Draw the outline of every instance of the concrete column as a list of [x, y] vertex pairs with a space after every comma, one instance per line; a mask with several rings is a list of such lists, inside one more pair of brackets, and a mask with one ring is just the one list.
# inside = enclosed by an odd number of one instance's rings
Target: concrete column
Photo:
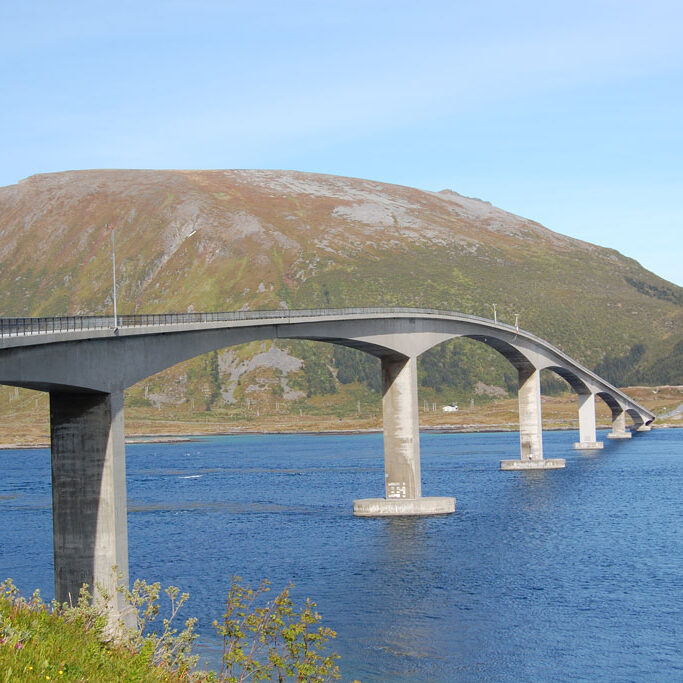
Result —
[[520, 469], [553, 469], [565, 467], [565, 459], [543, 459], [541, 395], [540, 390], [540, 371], [536, 369], [525, 368], [518, 370], [519, 389], [518, 393], [521, 460], [504, 460], [500, 462], [501, 469], [507, 470]]
[[617, 409], [613, 409], [612, 414], [612, 431], [606, 435], [608, 439], [630, 439], [632, 436], [630, 432], [626, 430], [626, 414], [624, 410]]
[[542, 416], [540, 382], [540, 373], [537, 369], [527, 373], [519, 372], [519, 388], [518, 397], [519, 411], [521, 460], [543, 460], [542, 433]]
[[[124, 585], [128, 587], [128, 552], [123, 410], [123, 394], [67, 393], [51, 392], [50, 397], [55, 596], [59, 602], [76, 602], [81, 584], [86, 583], [93, 594], [98, 583], [113, 592], [116, 584], [111, 568], [115, 566], [122, 572]], [[120, 612], [123, 602], [118, 594], [113, 608]]]
[[419, 423], [417, 399], [417, 367], [415, 358], [398, 360], [382, 359], [384, 455], [385, 471], [385, 494], [387, 499], [404, 498], [421, 498], [420, 454], [419, 445]]
[[455, 511], [455, 498], [442, 497], [422, 498], [421, 493], [418, 404], [417, 399], [417, 371], [416, 358], [382, 358], [382, 365], [385, 484], [385, 499], [367, 499], [354, 501], [354, 514], [358, 516], [419, 515], [449, 513]]
[[586, 394], [578, 394], [579, 420], [579, 429], [580, 441], [574, 444], [574, 449], [585, 450], [595, 450], [603, 448], [603, 443], [597, 441], [596, 432], [595, 401], [595, 395], [591, 393]]

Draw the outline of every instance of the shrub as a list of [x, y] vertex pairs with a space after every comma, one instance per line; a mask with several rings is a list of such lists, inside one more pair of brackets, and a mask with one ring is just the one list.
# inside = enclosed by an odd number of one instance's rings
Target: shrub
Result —
[[174, 626], [177, 615], [189, 596], [172, 586], [164, 591], [170, 603], [168, 616], [162, 620], [161, 634], [150, 630], [159, 612], [160, 584], [137, 580], [130, 591], [120, 587], [125, 599], [125, 608], [120, 616], [113, 611], [114, 597], [98, 584], [95, 599], [84, 584], [76, 605], [43, 602], [37, 590], [29, 600], [23, 599], [10, 578], [0, 584], [0, 668], [6, 681], [34, 679], [43, 680], [75, 680], [166, 681], [204, 683], [230, 683], [249, 680], [291, 680], [317, 683], [339, 678], [338, 655], [324, 653], [327, 643], [337, 635], [332, 630], [320, 625], [321, 617], [308, 599], [300, 610], [295, 607], [290, 597], [291, 584], [270, 602], [258, 604], [270, 588], [265, 580], [255, 590], [242, 585], [240, 577], [232, 577], [222, 620], [213, 624], [224, 643], [220, 672], [195, 671], [198, 656], [190, 654], [197, 636], [194, 631], [196, 618], [187, 619], [180, 633]]
[[222, 667], [216, 680], [231, 683], [241, 682], [249, 679], [282, 681], [290, 679], [315, 683], [341, 678], [335, 662], [339, 655], [331, 654], [326, 656], [322, 653], [327, 642], [337, 636], [329, 627], [320, 626], [321, 617], [315, 610], [316, 604], [307, 599], [303, 608], [296, 611], [290, 596], [291, 584], [272, 600], [261, 606], [256, 604], [262, 596], [270, 590], [268, 581], [263, 581], [256, 590], [240, 584], [240, 577], [232, 577], [222, 622], [214, 621], [214, 627], [223, 640]]

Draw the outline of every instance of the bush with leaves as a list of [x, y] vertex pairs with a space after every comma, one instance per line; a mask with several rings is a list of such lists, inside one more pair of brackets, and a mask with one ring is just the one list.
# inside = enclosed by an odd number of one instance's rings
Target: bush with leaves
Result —
[[339, 656], [335, 654], [324, 655], [323, 651], [327, 643], [337, 635], [334, 631], [320, 625], [321, 617], [315, 610], [316, 604], [307, 599], [302, 609], [296, 610], [290, 595], [291, 583], [272, 600], [259, 606], [260, 599], [271, 589], [268, 581], [262, 581], [256, 590], [242, 585], [240, 577], [232, 577], [222, 622], [214, 621], [214, 627], [223, 640], [222, 666], [217, 681], [235, 683], [250, 680], [292, 680], [316, 683], [340, 678], [339, 668], [335, 663]]
[[[81, 589], [76, 605], [53, 602], [46, 606], [37, 590], [30, 600], [23, 599], [10, 579], [0, 584], [0, 643], [25, 673], [37, 671], [38, 661], [44, 674], [58, 673], [63, 680], [84, 680], [107, 667], [106, 656], [114, 658], [117, 671], [129, 661], [132, 668], [115, 680], [191, 681], [195, 683], [233, 683], [252, 680], [292, 681], [317, 683], [340, 678], [336, 654], [324, 654], [326, 644], [337, 635], [330, 628], [320, 625], [321, 619], [310, 599], [300, 609], [296, 609], [290, 596], [292, 583], [271, 601], [264, 602], [263, 597], [270, 591], [269, 582], [264, 581], [255, 589], [242, 585], [240, 577], [232, 577], [222, 620], [213, 624], [223, 643], [220, 672], [195, 671], [198, 656], [190, 654], [197, 636], [194, 631], [196, 618], [187, 619], [180, 633], [174, 625], [177, 615], [190, 596], [171, 586], [164, 591], [170, 602], [168, 616], [162, 619], [160, 633], [152, 631], [152, 624], [159, 614], [160, 584], [136, 580], [131, 590], [119, 588], [125, 599], [125, 607], [120, 615], [114, 608], [117, 597], [98, 584], [94, 598], [85, 584]], [[95, 638], [95, 647], [91, 644], [81, 652], [72, 634], [66, 647], [62, 645], [47, 651], [45, 633], [55, 629], [58, 622]], [[40, 655], [33, 661], [32, 647]], [[116, 583], [120, 585], [122, 576], [117, 572]]]

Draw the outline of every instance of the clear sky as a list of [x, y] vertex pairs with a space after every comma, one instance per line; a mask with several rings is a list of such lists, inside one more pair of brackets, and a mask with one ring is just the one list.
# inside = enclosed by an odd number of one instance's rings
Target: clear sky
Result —
[[4, 0], [0, 5], [0, 185], [8, 185], [34, 173], [87, 168], [255, 168], [293, 169], [368, 178], [433, 190], [449, 188], [543, 223], [551, 229], [621, 251], [665, 278], [683, 286], [683, 2], [679, 0], [516, 0], [390, 0], [239, 0], [106, 0], [70, 1]]

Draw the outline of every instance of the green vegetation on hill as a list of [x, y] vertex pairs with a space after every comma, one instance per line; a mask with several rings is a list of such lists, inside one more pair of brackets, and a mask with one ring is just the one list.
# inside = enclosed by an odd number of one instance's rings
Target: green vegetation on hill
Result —
[[683, 291], [679, 288], [672, 286], [654, 284], [650, 282], [646, 282], [626, 276], [624, 280], [642, 294], [664, 301], [669, 301], [679, 305], [683, 305]]
[[609, 351], [595, 367], [595, 372], [617, 386], [625, 386], [641, 384], [651, 385], [662, 384], [678, 385], [683, 384], [683, 341], [678, 341], [674, 347], [671, 353], [643, 367], [640, 362], [646, 351], [646, 346], [639, 343], [635, 344], [624, 354], [620, 355]]
[[336, 378], [341, 384], [346, 385], [356, 382], [361, 383], [372, 392], [381, 393], [381, 367], [379, 359], [352, 348], [340, 346], [334, 346], [332, 356], [332, 362], [337, 371]]
[[683, 341], [678, 341], [670, 354], [656, 360], [639, 372], [639, 383], [648, 385], [657, 384], [683, 385]]

